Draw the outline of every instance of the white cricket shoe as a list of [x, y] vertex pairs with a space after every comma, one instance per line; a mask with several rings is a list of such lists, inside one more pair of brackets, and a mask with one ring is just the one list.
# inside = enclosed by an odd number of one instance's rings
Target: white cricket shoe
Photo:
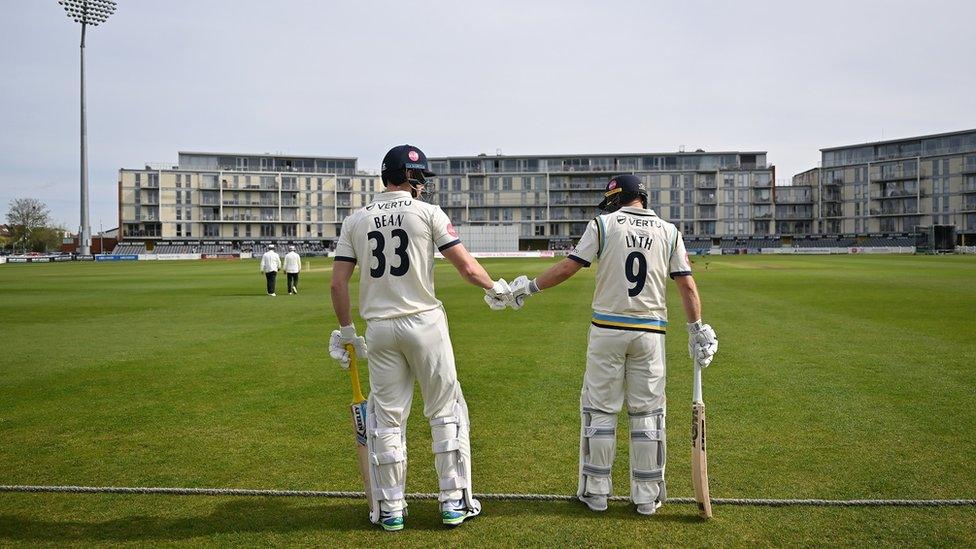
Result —
[[637, 512], [640, 514], [649, 516], [655, 514], [657, 509], [661, 508], [662, 502], [656, 501], [652, 503], [640, 504], [637, 505]]
[[577, 498], [589, 507], [589, 509], [596, 512], [602, 512], [608, 510], [608, 499], [607, 495], [595, 494], [585, 494]]
[[277, 294], [275, 293], [270, 293], [272, 294], [267, 294], [272, 297], [276, 297]]

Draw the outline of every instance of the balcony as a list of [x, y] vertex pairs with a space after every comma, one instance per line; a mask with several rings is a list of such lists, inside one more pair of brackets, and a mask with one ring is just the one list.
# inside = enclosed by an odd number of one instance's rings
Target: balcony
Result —
[[772, 203], [772, 199], [771, 195], [758, 194], [754, 193], [751, 197], [750, 202], [754, 204], [765, 204]]
[[813, 216], [811, 212], [780, 212], [776, 214], [776, 220], [812, 220]]
[[905, 172], [898, 170], [871, 176], [870, 180], [872, 183], [876, 183], [907, 180], [915, 180], [919, 178], [918, 171], [913, 171]]
[[884, 217], [907, 216], [920, 216], [926, 214], [916, 211], [904, 211], [903, 209], [883, 208], [881, 209], [871, 208], [869, 214], [871, 217]]
[[871, 200], [882, 200], [904, 198], [926, 197], [926, 193], [914, 190], [902, 189], [888, 189], [882, 192], [872, 192], [870, 196]]

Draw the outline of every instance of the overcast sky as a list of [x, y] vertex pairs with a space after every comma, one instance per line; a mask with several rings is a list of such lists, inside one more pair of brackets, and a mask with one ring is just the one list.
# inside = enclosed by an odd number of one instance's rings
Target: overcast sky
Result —
[[[152, 162], [175, 162], [178, 149], [357, 156], [363, 168], [376, 169], [387, 148], [405, 141], [419, 146], [429, 155], [590, 153], [695, 150], [766, 150], [782, 181], [817, 164], [821, 147], [976, 127], [976, 5], [975, 1], [659, 2], [570, 1], [410, 2], [263, 0], [120, 0], [117, 14], [88, 38], [88, 100], [92, 227], [117, 225], [117, 169]], [[45, 200], [58, 220], [74, 231], [78, 223], [78, 25], [69, 20], [55, 0], [0, 0], [8, 19], [0, 38], [0, 211], [13, 197], [30, 196]]]

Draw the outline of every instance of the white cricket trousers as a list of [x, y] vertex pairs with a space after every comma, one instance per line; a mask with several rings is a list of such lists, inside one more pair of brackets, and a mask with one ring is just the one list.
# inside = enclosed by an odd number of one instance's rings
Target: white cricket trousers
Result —
[[[586, 480], [580, 491], [591, 494], [611, 494], [610, 470], [612, 466], [615, 452], [617, 414], [621, 411], [625, 396], [628, 409], [631, 446], [631, 498], [634, 503], [650, 503], [663, 495], [663, 479], [665, 455], [664, 419], [666, 402], [665, 334], [590, 326], [586, 367], [581, 394], [581, 406], [585, 432], [588, 422], [605, 436], [581, 437], [581, 476]], [[597, 471], [598, 475], [585, 475], [584, 461], [588, 462], [590, 471]]]
[[[424, 404], [424, 414], [429, 419], [451, 416], [455, 414], [455, 405], [461, 398], [461, 388], [458, 382], [453, 351], [444, 310], [440, 307], [425, 312], [389, 319], [368, 321], [366, 335], [369, 350], [368, 363], [371, 400], [378, 427], [393, 427], [405, 429], [411, 406], [415, 380], [419, 383]], [[388, 486], [404, 486], [407, 462], [378, 465], [378, 470], [382, 483]], [[435, 455], [435, 467], [439, 478], [458, 476], [456, 462], [449, 454], [439, 453]], [[377, 435], [385, 449], [406, 451], [401, 438], [396, 435]], [[462, 489], [440, 491], [440, 501], [462, 499]], [[402, 500], [398, 502], [383, 502], [383, 510], [394, 511], [402, 509], [405, 504]], [[466, 439], [461, 444], [470, 444]]]

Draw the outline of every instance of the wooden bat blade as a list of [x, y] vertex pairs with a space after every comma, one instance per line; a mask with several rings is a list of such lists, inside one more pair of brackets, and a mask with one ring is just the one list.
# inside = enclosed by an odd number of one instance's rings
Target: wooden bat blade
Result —
[[706, 427], [704, 404], [700, 403], [693, 403], [692, 418], [692, 468], [694, 496], [699, 508], [699, 515], [704, 518], [712, 518], [712, 512], [709, 494], [709, 489], [707, 472]]

